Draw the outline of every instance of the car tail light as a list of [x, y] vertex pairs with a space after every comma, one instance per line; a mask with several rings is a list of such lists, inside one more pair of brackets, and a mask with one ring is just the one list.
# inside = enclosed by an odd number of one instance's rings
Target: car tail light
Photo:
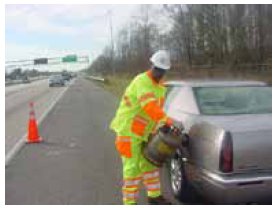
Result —
[[226, 134], [224, 139], [223, 140], [221, 148], [220, 156], [219, 167], [220, 171], [224, 172], [225, 173], [229, 173], [233, 171], [233, 148], [232, 139], [230, 134]]

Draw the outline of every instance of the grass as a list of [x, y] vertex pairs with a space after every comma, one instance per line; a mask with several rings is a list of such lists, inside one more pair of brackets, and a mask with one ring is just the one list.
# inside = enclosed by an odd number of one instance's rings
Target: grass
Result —
[[[123, 94], [126, 88], [134, 77], [134, 75], [125, 74], [122, 74], [118, 75], [114, 75], [116, 76], [111, 75], [105, 76], [105, 81], [103, 82], [96, 82], [105, 89], [118, 97], [121, 97]], [[92, 80], [88, 76], [87, 79]]]
[[[269, 84], [273, 83], [272, 82], [272, 74], [270, 73], [252, 73], [254, 72], [248, 73], [240, 73], [242, 72], [230, 73], [230, 72], [218, 69], [215, 69], [211, 70], [200, 70], [186, 71], [186, 72], [182, 74], [178, 73], [171, 73], [170, 71], [166, 77], [166, 81], [169, 80], [173, 80], [198, 79], [212, 79], [233, 80], [251, 80], [262, 81], [266, 82]], [[108, 91], [117, 96], [117, 97], [121, 97], [123, 94], [126, 88], [134, 77], [135, 77], [135, 75], [129, 74], [121, 74], [117, 75], [109, 75], [105, 76], [105, 82], [98, 82], [98, 84]]]
[[200, 69], [195, 69], [193, 70], [188, 70], [183, 73], [170, 72], [167, 76], [168, 81], [169, 80], [220, 80], [245, 80], [258, 81], [262, 81], [268, 83], [270, 86], [272, 83], [272, 75], [271, 71], [262, 72], [248, 71], [231, 71], [219, 69], [210, 69], [206, 70]]
[[129, 75], [124, 74], [126, 75], [114, 76], [106, 76], [105, 78], [104, 89], [108, 90], [109, 91], [115, 95], [119, 97], [121, 97], [123, 94], [126, 88], [132, 80], [134, 76]]

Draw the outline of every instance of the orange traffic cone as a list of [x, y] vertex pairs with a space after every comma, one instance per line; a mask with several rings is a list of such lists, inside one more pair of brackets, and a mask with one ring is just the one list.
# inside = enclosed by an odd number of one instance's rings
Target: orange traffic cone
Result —
[[42, 139], [39, 135], [36, 119], [35, 117], [34, 106], [33, 102], [30, 102], [30, 114], [28, 130], [28, 135], [27, 142], [30, 143], [37, 143], [42, 141]]

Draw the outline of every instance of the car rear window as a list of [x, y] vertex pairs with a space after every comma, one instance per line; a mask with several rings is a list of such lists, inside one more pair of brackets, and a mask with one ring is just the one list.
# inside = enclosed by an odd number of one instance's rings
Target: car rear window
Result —
[[60, 75], [56, 75], [49, 78], [53, 79], [61, 79], [61, 76]]
[[201, 114], [210, 115], [215, 115], [238, 114], [261, 114], [272, 113], [272, 88], [270, 87], [259, 86], [257, 87], [246, 86], [230, 87], [221, 87], [196, 87], [193, 89], [199, 109]]

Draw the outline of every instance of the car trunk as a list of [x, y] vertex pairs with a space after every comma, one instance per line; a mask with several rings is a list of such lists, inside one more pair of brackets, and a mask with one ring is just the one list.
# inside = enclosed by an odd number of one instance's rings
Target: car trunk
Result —
[[272, 118], [271, 113], [267, 115], [245, 115], [235, 116], [213, 117], [209, 117], [209, 121], [231, 132], [233, 143], [233, 172], [246, 172], [254, 170], [256, 171], [259, 170], [263, 171], [266, 170], [271, 170], [272, 166]]
[[233, 133], [233, 154], [234, 156], [233, 161], [234, 161], [233, 165], [234, 171], [239, 171], [237, 172], [252, 170], [267, 170], [271, 169], [272, 165], [272, 133], [271, 129], [269, 130], [262, 130], [256, 131], [256, 130], [244, 132]]

